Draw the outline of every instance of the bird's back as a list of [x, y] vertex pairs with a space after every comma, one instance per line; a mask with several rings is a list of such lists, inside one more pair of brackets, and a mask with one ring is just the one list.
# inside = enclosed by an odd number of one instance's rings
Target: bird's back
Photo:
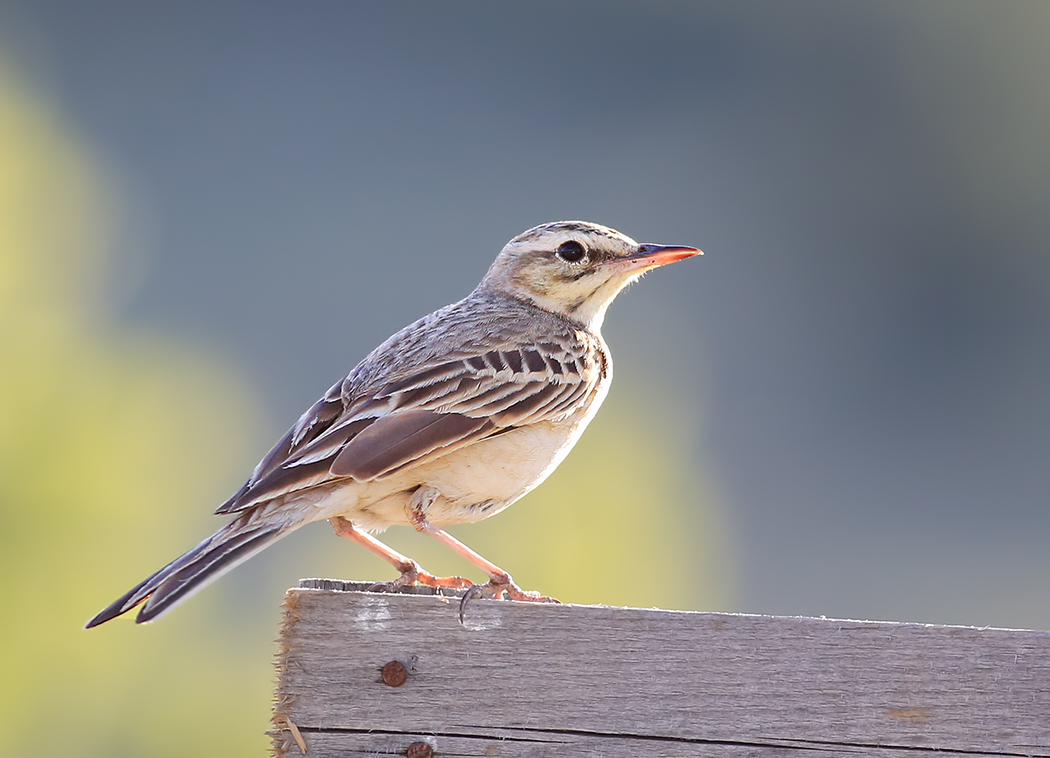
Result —
[[[494, 351], [515, 351], [541, 346], [551, 346], [551, 352], [579, 356], [605, 380], [611, 379], [612, 365], [610, 353], [601, 336], [568, 319], [501, 292], [479, 288], [464, 299], [433, 312], [400, 330], [372, 351], [344, 380], [341, 390], [345, 399], [369, 397], [391, 382], [404, 379], [416, 372], [450, 361], [467, 359]], [[550, 372], [551, 381], [558, 381], [557, 366], [533, 364], [534, 369]]]

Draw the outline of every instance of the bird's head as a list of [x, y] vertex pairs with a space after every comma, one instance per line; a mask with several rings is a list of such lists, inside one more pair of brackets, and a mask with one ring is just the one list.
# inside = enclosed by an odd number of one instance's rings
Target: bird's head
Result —
[[700, 250], [690, 247], [640, 244], [620, 232], [598, 224], [580, 221], [561, 221], [537, 226], [512, 239], [504, 248], [490, 268], [480, 287], [500, 291], [531, 302], [544, 309], [572, 319], [594, 330], [600, 329], [608, 305], [622, 289], [651, 269], [695, 255], [703, 255]]

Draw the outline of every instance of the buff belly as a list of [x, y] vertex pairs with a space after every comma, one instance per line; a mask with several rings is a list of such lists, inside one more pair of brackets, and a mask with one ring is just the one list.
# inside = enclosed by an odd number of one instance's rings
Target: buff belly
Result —
[[432, 488], [441, 494], [426, 508], [426, 518], [438, 526], [478, 521], [499, 512], [541, 483], [561, 462], [581, 435], [586, 424], [583, 420], [572, 419], [558, 423], [547, 422], [513, 430], [459, 450], [386, 479], [370, 482], [349, 482], [332, 490], [317, 501], [315, 514], [318, 519], [341, 515], [363, 530], [380, 531], [391, 525], [409, 525], [408, 511], [413, 493], [420, 487]]

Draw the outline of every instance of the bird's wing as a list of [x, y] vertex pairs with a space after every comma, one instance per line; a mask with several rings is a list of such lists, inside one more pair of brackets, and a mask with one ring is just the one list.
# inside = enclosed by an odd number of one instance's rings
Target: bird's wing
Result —
[[543, 343], [476, 354], [423, 366], [381, 386], [380, 390], [361, 395], [352, 392], [349, 379], [333, 387], [265, 457], [244, 487], [216, 512], [238, 512], [275, 498], [343, 478], [365, 481], [385, 478], [410, 465], [432, 459], [509, 429], [568, 416], [595, 391], [605, 368], [593, 345], [574, 341], [570, 344]]

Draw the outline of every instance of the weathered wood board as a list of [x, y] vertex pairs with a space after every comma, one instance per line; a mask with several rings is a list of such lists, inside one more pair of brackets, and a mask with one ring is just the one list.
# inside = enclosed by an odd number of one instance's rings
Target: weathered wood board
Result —
[[[360, 591], [368, 585], [325, 580], [305, 580], [287, 593], [281, 632], [273, 738], [275, 755], [348, 756], [406, 755], [415, 742], [414, 754], [445, 756], [767, 756], [820, 755], [915, 756], [933, 751], [947, 755], [1050, 756], [1050, 632], [563, 605], [544, 605], [482, 600], [468, 604], [465, 625], [458, 621], [458, 599], [424, 594], [383, 594]], [[405, 665], [409, 677], [398, 687], [384, 683], [380, 669], [393, 660]]]

